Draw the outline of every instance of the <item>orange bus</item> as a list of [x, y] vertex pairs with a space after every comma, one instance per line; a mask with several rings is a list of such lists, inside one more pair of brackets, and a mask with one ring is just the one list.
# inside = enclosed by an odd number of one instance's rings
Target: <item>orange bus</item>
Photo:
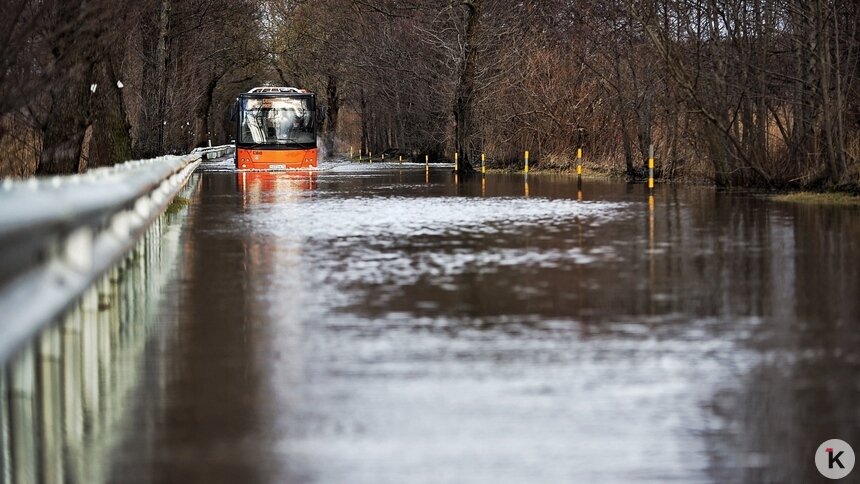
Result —
[[317, 165], [317, 125], [322, 122], [322, 113], [317, 111], [315, 95], [305, 90], [289, 87], [259, 87], [242, 94], [237, 99], [237, 127], [235, 164], [238, 170], [262, 170], [315, 169]]

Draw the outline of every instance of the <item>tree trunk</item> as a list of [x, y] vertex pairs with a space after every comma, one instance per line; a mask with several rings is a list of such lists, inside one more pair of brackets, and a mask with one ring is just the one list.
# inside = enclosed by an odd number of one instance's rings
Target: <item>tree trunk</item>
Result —
[[[71, 174], [78, 172], [84, 136], [89, 125], [90, 113], [90, 103], [93, 95], [88, 84], [83, 81], [75, 83], [59, 83], [51, 93], [50, 107], [43, 130], [43, 148], [40, 155], [36, 171], [36, 175], [48, 175]], [[87, 71], [92, 72], [92, 67]]]
[[621, 127], [622, 141], [622, 145], [624, 153], [626, 173], [628, 180], [636, 180], [636, 173], [633, 159], [632, 142], [628, 131], [628, 127], [626, 119], [623, 114], [620, 107], [618, 107], [618, 114]]
[[[844, 147], [844, 137], [842, 129], [842, 118], [844, 114], [844, 108], [839, 80], [840, 72], [834, 65], [833, 55], [831, 48], [831, 39], [835, 42], [838, 56], [838, 31], [835, 27], [831, 28], [830, 20], [838, 18], [838, 12], [831, 12], [831, 3], [823, 0], [818, 0], [816, 4], [816, 18], [818, 22], [818, 35], [821, 40], [818, 44], [819, 48], [820, 76], [822, 96], [822, 115], [824, 122], [825, 145], [827, 152], [826, 160], [827, 164], [826, 177], [829, 185], [835, 186], [841, 183], [847, 169]], [[836, 83], [832, 85], [835, 77]]]
[[223, 75], [223, 74], [212, 77], [207, 85], [206, 92], [203, 102], [200, 107], [198, 114], [197, 126], [195, 128], [197, 136], [195, 143], [198, 146], [206, 146], [211, 139], [211, 111], [214, 100], [214, 93]]
[[802, 176], [807, 168], [807, 162], [814, 153], [814, 122], [816, 106], [818, 105], [816, 89], [816, 69], [814, 52], [815, 46], [815, 37], [813, 29], [808, 20], [811, 14], [809, 5], [804, 2], [797, 2], [793, 7], [793, 17], [798, 34], [797, 44], [801, 47], [796, 50], [796, 74], [793, 114], [793, 126], [791, 134], [791, 145], [789, 149], [789, 161], [797, 177]]
[[366, 95], [364, 90], [362, 88], [360, 95], [361, 126], [360, 153], [366, 154], [368, 151], [369, 140], [368, 125], [368, 115]]
[[157, 139], [157, 149], [161, 155], [165, 151], [166, 131], [167, 89], [167, 70], [169, 59], [169, 55], [167, 42], [169, 33], [170, 23], [171, 0], [161, 0], [160, 8], [158, 34], [158, 38], [156, 50], [156, 62], [157, 108], [156, 107], [158, 125], [156, 129], [158, 134]]
[[94, 125], [92, 145], [89, 154], [89, 161], [88, 166], [108, 166], [125, 161], [131, 158], [131, 128], [127, 118], [121, 90], [116, 84], [117, 77], [111, 61], [107, 60], [98, 67], [99, 75], [99, 89], [96, 94], [94, 113]]
[[476, 68], [475, 63], [475, 43], [477, 36], [481, 11], [481, 0], [463, 0], [461, 5], [468, 7], [466, 33], [455, 94], [454, 112], [455, 128], [455, 148], [459, 155], [458, 169], [461, 174], [475, 171], [471, 164], [472, 152], [471, 140], [474, 135], [473, 129], [473, 116], [474, 110], [473, 101], [475, 85]]
[[329, 75], [326, 89], [327, 101], [327, 115], [325, 121], [325, 140], [324, 144], [327, 157], [331, 157], [334, 153], [335, 147], [335, 139], [337, 132], [337, 128], [340, 104], [340, 96], [338, 88], [338, 76]]
[[639, 107], [636, 112], [637, 128], [637, 136], [639, 144], [639, 148], [643, 169], [643, 174], [647, 169], [647, 162], [650, 148], [652, 144], [653, 106], [651, 92], [644, 93]]

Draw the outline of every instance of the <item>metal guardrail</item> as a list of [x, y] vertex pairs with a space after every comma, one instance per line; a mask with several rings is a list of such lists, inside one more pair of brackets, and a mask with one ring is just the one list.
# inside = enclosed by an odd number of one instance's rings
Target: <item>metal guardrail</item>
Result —
[[220, 146], [197, 148], [191, 154], [199, 154], [203, 160], [210, 160], [219, 158], [235, 153], [235, 145], [220, 145]]
[[102, 275], [127, 253], [156, 218], [162, 214], [204, 156], [198, 152], [184, 156], [168, 156], [147, 160], [127, 162], [113, 167], [96, 169], [81, 175], [15, 181], [5, 180], [0, 185], [0, 364], [8, 360], [21, 345], [58, 317]]

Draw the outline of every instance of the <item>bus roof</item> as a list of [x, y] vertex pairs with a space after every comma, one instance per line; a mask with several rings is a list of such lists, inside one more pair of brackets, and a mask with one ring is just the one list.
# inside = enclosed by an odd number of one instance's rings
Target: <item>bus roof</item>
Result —
[[273, 94], [286, 93], [300, 94], [309, 93], [309, 91], [293, 87], [283, 87], [265, 86], [263, 87], [256, 87], [248, 91], [248, 94]]

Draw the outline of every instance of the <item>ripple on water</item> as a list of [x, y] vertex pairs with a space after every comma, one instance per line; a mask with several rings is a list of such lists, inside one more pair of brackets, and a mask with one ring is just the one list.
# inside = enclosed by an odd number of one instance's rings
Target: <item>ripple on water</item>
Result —
[[304, 200], [289, 205], [277, 204], [261, 207], [250, 214], [249, 222], [256, 229], [274, 235], [301, 233], [305, 238], [321, 242], [353, 237], [359, 237], [366, 241], [379, 237], [450, 235], [465, 233], [495, 234], [534, 225], [550, 227], [581, 221], [593, 227], [619, 217], [628, 204], [619, 202], [575, 202], [568, 200], [505, 198], [501, 197], [484, 199], [452, 197], [424, 198], [389, 197], [358, 197]]
[[570, 232], [572, 226], [578, 225], [590, 230], [602, 224], [626, 216], [625, 203], [595, 202], [576, 202], [565, 200], [505, 198], [469, 199], [448, 197], [428, 198], [389, 198], [361, 197], [349, 199], [320, 199], [263, 207], [250, 213], [247, 220], [254, 232], [273, 237], [280, 243], [305, 249], [305, 256], [313, 261], [313, 276], [320, 283], [342, 286], [377, 284], [409, 285], [423, 278], [439, 279], [467, 273], [492, 274], [505, 268], [525, 266], [539, 269], [556, 268], [566, 264], [584, 265], [616, 258], [615, 249], [608, 245], [578, 246], [570, 239], [565, 247], [547, 246], [538, 235], [533, 246], [522, 236], [531, 232], [543, 234]]

